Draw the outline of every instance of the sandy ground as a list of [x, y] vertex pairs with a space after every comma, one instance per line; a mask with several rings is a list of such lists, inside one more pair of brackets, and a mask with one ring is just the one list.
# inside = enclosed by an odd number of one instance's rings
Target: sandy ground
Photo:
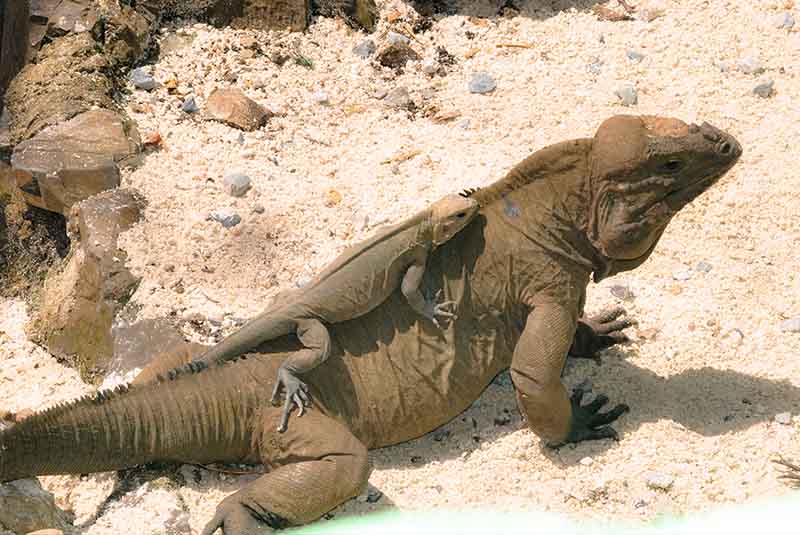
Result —
[[[443, 428], [450, 432], [373, 452], [371, 484], [385, 495], [376, 505], [355, 499], [334, 512], [336, 517], [384, 508], [481, 507], [561, 511], [582, 519], [652, 519], [664, 514], [704, 510], [721, 503], [742, 503], [788, 492], [769, 460], [779, 454], [800, 458], [800, 363], [796, 356], [800, 335], [780, 331], [781, 321], [800, 315], [800, 186], [795, 159], [800, 109], [800, 33], [774, 27], [773, 19], [793, 2], [732, 0], [686, 0], [647, 4], [665, 10], [655, 21], [603, 22], [589, 11], [590, 2], [530, 2], [513, 18], [471, 19], [496, 12], [486, 1], [461, 4], [456, 15], [442, 17], [411, 46], [430, 59], [440, 44], [459, 60], [446, 76], [429, 77], [413, 63], [399, 77], [355, 56], [350, 50], [365, 37], [330, 19], [319, 20], [306, 34], [286, 36], [184, 23], [164, 30], [164, 37], [185, 47], [161, 58], [152, 68], [161, 83], [175, 75], [183, 91], [193, 90], [201, 107], [213, 88], [225, 86], [226, 71], [239, 75], [235, 85], [278, 114], [261, 132], [245, 133], [180, 112], [181, 99], [162, 87], [151, 93], [133, 91], [127, 106], [145, 136], [158, 130], [167, 148], [150, 154], [142, 167], [124, 176], [124, 185], [140, 189], [150, 201], [145, 220], [122, 237], [133, 271], [144, 278], [133, 300], [139, 318], [167, 316], [208, 319], [214, 337], [229, 331], [234, 320], [257, 314], [273, 294], [311, 276], [349, 244], [369, 235], [379, 224], [397, 221], [447, 192], [490, 183], [534, 150], [553, 142], [590, 135], [605, 117], [624, 112], [672, 115], [687, 121], [707, 121], [734, 134], [746, 149], [740, 163], [715, 187], [677, 216], [645, 266], [590, 288], [589, 312], [621, 302], [609, 290], [623, 284], [636, 296], [624, 304], [640, 323], [633, 343], [604, 355], [602, 367], [586, 361], [571, 365], [565, 380], [571, 386], [588, 377], [597, 390], [633, 409], [616, 424], [621, 442], [594, 442], [547, 452], [521, 421], [508, 380], [494, 383], [473, 407]], [[220, 499], [249, 480], [183, 466], [183, 485], [156, 480], [127, 492], [95, 519], [97, 508], [113, 487], [112, 476], [43, 478], [63, 506], [76, 512], [87, 534], [124, 533], [198, 532]], [[9, 409], [44, 406], [90, 389], [23, 336], [24, 305], [6, 301], [0, 315], [0, 406]], [[375, 97], [402, 85], [421, 108], [432, 105], [460, 116], [445, 124], [388, 107]], [[289, 62], [280, 68], [267, 58], [278, 41], [313, 60], [314, 70]], [[224, 193], [222, 176], [236, 170], [250, 175], [254, 188], [241, 200]], [[473, 72], [489, 72], [498, 86], [490, 95], [470, 94], [466, 86]], [[210, 210], [236, 208], [243, 222], [229, 231], [206, 219]], [[639, 89], [639, 105], [624, 109], [613, 91], [628, 81]], [[245, 59], [236, 45], [245, 36], [255, 37], [268, 55]], [[675, 480], [669, 492], [649, 489], [645, 481], [652, 470]], [[758, 75], [739, 72], [735, 63], [748, 56], [759, 60], [767, 71]], [[751, 90], [763, 78], [774, 79], [776, 95], [763, 100]], [[404, 3], [381, 3], [382, 14], [408, 11]], [[629, 49], [645, 55], [638, 64], [625, 57]], [[319, 104], [312, 95], [325, 91], [330, 104]], [[793, 417], [786, 425], [773, 420], [786, 411]], [[413, 153], [406, 161], [386, 161]]]

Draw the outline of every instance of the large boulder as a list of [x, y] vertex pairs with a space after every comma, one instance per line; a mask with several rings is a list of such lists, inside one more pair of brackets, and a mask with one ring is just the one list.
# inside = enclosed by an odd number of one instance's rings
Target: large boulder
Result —
[[6, 94], [6, 105], [10, 113], [10, 127], [12, 144], [16, 144], [33, 136], [48, 127], [56, 125], [95, 108], [114, 110], [116, 105], [113, 99], [114, 85], [107, 74], [112, 65], [102, 48], [87, 31], [62, 37], [42, 47], [37, 57], [37, 61], [24, 67], [11, 83]]
[[133, 123], [112, 111], [100, 109], [85, 112], [63, 123], [44, 130], [31, 139], [22, 142], [15, 147], [11, 159], [17, 184], [30, 204], [67, 215], [73, 205], [97, 193], [119, 186], [120, 175], [119, 166], [134, 165], [138, 160], [141, 147], [140, 137]]
[[0, 533], [6, 531], [16, 534], [24, 534], [36, 530], [48, 528], [67, 530], [70, 526], [67, 515], [56, 506], [52, 494], [44, 490], [36, 479], [27, 479], [0, 485]]
[[115, 314], [131, 295], [139, 281], [125, 267], [126, 255], [117, 245], [119, 234], [128, 229], [140, 219], [144, 206], [143, 198], [132, 190], [114, 189], [94, 196], [76, 205], [72, 210], [68, 229], [73, 239], [72, 249], [61, 267], [52, 271], [44, 283], [38, 312], [29, 325], [28, 332], [31, 339], [47, 347], [50, 352], [72, 364], [86, 380], [94, 380], [99, 372], [103, 371], [113, 355], [112, 325]]

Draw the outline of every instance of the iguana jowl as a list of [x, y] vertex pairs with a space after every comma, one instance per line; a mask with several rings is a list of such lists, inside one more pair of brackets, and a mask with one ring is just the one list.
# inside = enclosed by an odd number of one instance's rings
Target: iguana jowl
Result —
[[458, 195], [448, 195], [401, 223], [383, 228], [372, 237], [347, 249], [300, 290], [283, 292], [269, 308], [247, 323], [238, 331], [207, 351], [198, 361], [208, 365], [234, 358], [264, 342], [294, 332], [305, 348], [285, 360], [279, 370], [272, 397], [276, 399], [280, 388], [284, 387], [286, 396], [283, 417], [278, 428], [282, 433], [286, 428], [292, 402], [303, 412], [309, 401], [307, 387], [296, 375], [309, 372], [327, 359], [331, 350], [331, 339], [326, 325], [338, 323], [364, 315], [385, 301], [398, 287], [413, 310], [440, 327], [438, 316], [450, 321], [456, 315], [450, 310], [455, 303], [451, 301], [438, 303], [425, 297], [420, 288], [427, 259], [432, 250], [448, 241], [474, 219], [478, 210], [478, 202]]
[[446, 297], [458, 302], [458, 316], [446, 332], [426, 328], [398, 291], [362, 317], [331, 325], [332, 357], [304, 377], [314, 400], [304, 417], [296, 419], [284, 434], [273, 431], [283, 411], [271, 405], [266, 389], [286, 355], [302, 346], [290, 336], [269, 343], [264, 352], [163, 382], [147, 382], [147, 378], [188, 362], [188, 355], [171, 355], [154, 362], [129, 391], [80, 401], [32, 416], [0, 434], [0, 482], [43, 474], [102, 472], [152, 461], [213, 462], [263, 462], [270, 471], [225, 499], [202, 533], [209, 535], [221, 527], [226, 535], [247, 535], [312, 521], [365, 488], [369, 472], [367, 449], [409, 440], [439, 427], [467, 408], [499, 372], [510, 367], [519, 405], [534, 433], [553, 444], [614, 436], [608, 424], [621, 414], [623, 406], [601, 414], [604, 396], [584, 407], [575, 395], [571, 400], [559, 377], [567, 353], [585, 355], [605, 345], [602, 332], [621, 326], [612, 320], [599, 326], [581, 319], [587, 283], [639, 265], [646, 260], [674, 214], [717, 181], [737, 161], [742, 149], [733, 137], [709, 125], [688, 125], [678, 120], [618, 115], [604, 122], [592, 138], [570, 140], [541, 149], [515, 167], [505, 178], [471, 195], [482, 206], [476, 221], [435, 251], [428, 260], [424, 274], [426, 288], [442, 288]]

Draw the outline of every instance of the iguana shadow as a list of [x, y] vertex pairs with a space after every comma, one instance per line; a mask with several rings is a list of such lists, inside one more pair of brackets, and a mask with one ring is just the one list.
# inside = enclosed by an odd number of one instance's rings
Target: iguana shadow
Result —
[[[599, 368], [590, 362], [577, 363], [568, 371], [567, 382], [573, 384], [590, 377], [595, 392], [607, 395], [610, 399], [609, 405], [625, 402], [632, 409], [613, 424], [623, 442], [644, 423], [668, 420], [680, 425], [689, 433], [712, 436], [741, 431], [763, 422], [772, 421], [777, 413], [800, 413], [800, 388], [787, 379], [771, 379], [755, 376], [729, 369], [725, 370], [708, 367], [688, 369], [666, 378], [621, 358], [628, 351], [607, 352]], [[417, 440], [430, 441], [419, 448], [405, 448], [401, 445], [384, 448], [380, 466], [394, 468], [419, 466], [420, 460], [412, 461], [412, 452], [425, 451], [424, 462], [442, 461], [459, 457], [480, 446], [470, 444], [471, 437], [480, 436], [481, 441], [490, 441], [527, 428], [517, 410], [512, 386], [494, 383], [486, 389], [480, 399], [481, 410], [472, 407], [441, 428], [450, 432], [437, 446], [433, 439], [437, 431], [431, 432]], [[569, 445], [556, 451], [546, 447], [542, 444], [542, 453], [557, 464], [573, 465], [587, 454], [583, 445]], [[499, 426], [489, 418], [476, 417], [480, 412], [490, 415], [510, 412], [510, 424]], [[593, 442], [592, 454], [614, 446], [614, 441]], [[462, 422], [475, 418], [477, 425], [473, 430]], [[531, 434], [531, 442], [539, 442], [538, 438]], [[392, 458], [395, 450], [399, 451], [396, 460]]]

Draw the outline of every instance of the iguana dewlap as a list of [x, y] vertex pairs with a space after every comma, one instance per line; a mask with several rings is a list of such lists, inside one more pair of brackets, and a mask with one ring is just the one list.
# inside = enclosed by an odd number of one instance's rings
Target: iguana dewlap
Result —
[[283, 411], [270, 403], [269, 388], [282, 361], [303, 347], [289, 335], [235, 361], [158, 382], [151, 380], [191, 360], [187, 355], [168, 355], [151, 363], [129, 390], [82, 400], [36, 414], [0, 433], [0, 482], [39, 475], [107, 471], [155, 461], [208, 462], [262, 462], [269, 471], [224, 499], [201, 535], [210, 535], [222, 527], [226, 535], [247, 535], [312, 521], [365, 489], [370, 470], [367, 450], [406, 441], [436, 429], [468, 408], [498, 373], [510, 367], [519, 407], [533, 433], [554, 444], [615, 436], [610, 424], [625, 407], [600, 412], [605, 396], [583, 407], [579, 395], [569, 396], [559, 378], [567, 353], [586, 356], [614, 341], [605, 337], [625, 325], [609, 316], [598, 322], [581, 319], [588, 281], [636, 267], [647, 259], [673, 216], [725, 174], [737, 162], [742, 149], [732, 136], [707, 124], [689, 125], [674, 119], [617, 115], [605, 121], [592, 138], [574, 139], [542, 148], [513, 168], [505, 177], [471, 195], [482, 206], [475, 221], [430, 254], [424, 272], [424, 286], [439, 289], [458, 304], [458, 315], [445, 333], [428, 327], [397, 291], [372, 311], [354, 319], [329, 325], [332, 357], [304, 376], [315, 403], [283, 433], [275, 432]]
[[278, 430], [285, 430], [292, 402], [298, 407], [301, 415], [309, 402], [306, 385], [296, 377], [315, 368], [329, 357], [331, 343], [327, 325], [343, 322], [364, 315], [379, 305], [399, 288], [412, 309], [439, 327], [438, 315], [449, 321], [456, 315], [450, 310], [454, 302], [437, 303], [424, 297], [420, 288], [427, 259], [433, 249], [448, 241], [474, 219], [478, 211], [477, 201], [458, 195], [448, 195], [401, 223], [383, 228], [372, 237], [347, 249], [300, 290], [281, 293], [273, 305], [243, 326], [240, 330], [213, 347], [198, 360], [207, 366], [234, 358], [264, 342], [294, 332], [305, 347], [287, 359], [281, 366], [273, 392], [274, 401], [281, 386], [287, 391], [283, 419]]

